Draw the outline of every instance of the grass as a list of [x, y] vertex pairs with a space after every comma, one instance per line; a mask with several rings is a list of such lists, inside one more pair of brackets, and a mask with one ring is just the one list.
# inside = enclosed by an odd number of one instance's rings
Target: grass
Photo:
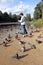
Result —
[[40, 20], [32, 20], [30, 23], [28, 20], [26, 24], [29, 25], [33, 24], [37, 27], [43, 27], [43, 19], [38, 19]]

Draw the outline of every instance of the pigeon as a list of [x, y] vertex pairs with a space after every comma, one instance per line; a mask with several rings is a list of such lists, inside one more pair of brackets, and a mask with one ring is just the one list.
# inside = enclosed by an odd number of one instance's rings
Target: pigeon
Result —
[[32, 32], [30, 32], [31, 37], [32, 36]]
[[19, 59], [19, 56], [17, 52], [16, 54], [16, 58]]
[[20, 37], [19, 39], [18, 34], [16, 34], [15, 37], [19, 42], [20, 39]]
[[13, 56], [11, 57], [14, 58], [19, 59], [19, 54], [17, 53]]
[[35, 28], [34, 24], [31, 24], [30, 27], [31, 29]]
[[18, 34], [16, 34], [15, 38], [18, 39]]
[[34, 33], [34, 31], [30, 31], [33, 33]]
[[10, 42], [12, 40], [10, 39], [5, 38], [6, 41]]
[[36, 49], [36, 47], [33, 43], [33, 45], [30, 43], [27, 44], [29, 45], [31, 49]]
[[42, 37], [41, 34], [37, 37], [40, 38]]
[[26, 42], [23, 41], [19, 41], [19, 44], [24, 44]]
[[28, 33], [29, 37], [32, 37], [32, 35], [33, 37], [32, 32], [30, 32]]
[[9, 40], [11, 37], [11, 35], [9, 33], [8, 36]]
[[36, 39], [36, 42], [40, 44], [41, 43], [43, 42], [41, 41]]
[[33, 48], [36, 49], [36, 47], [33, 43]]
[[27, 36], [25, 35], [23, 35], [23, 38]]
[[14, 33], [16, 34], [20, 33], [18, 32]]
[[4, 41], [3, 42], [4, 46], [7, 47], [8, 42]]
[[40, 30], [36, 29], [35, 33], [36, 32], [40, 32]]
[[25, 46], [23, 46], [20, 50], [20, 51], [25, 52]]

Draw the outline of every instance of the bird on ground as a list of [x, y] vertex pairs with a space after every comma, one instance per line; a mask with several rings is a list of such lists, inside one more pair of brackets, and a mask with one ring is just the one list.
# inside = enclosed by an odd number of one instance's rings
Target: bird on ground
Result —
[[40, 30], [36, 29], [35, 32], [40, 32]]
[[11, 35], [9, 33], [8, 36], [9, 40], [11, 37]]
[[5, 38], [6, 41], [10, 42], [12, 40], [10, 39]]
[[19, 41], [19, 44], [25, 44], [25, 42], [23, 41]]
[[34, 44], [28, 43], [28, 45], [29, 45], [31, 49], [36, 49], [36, 46]]
[[38, 38], [42, 38], [42, 35], [40, 34], [39, 33]]
[[17, 35], [16, 33], [15, 38], [18, 39], [18, 34]]
[[32, 37], [32, 35], [33, 37], [32, 32], [30, 32], [28, 33], [29, 37]]
[[20, 50], [21, 52], [25, 52], [25, 46], [23, 46]]
[[4, 41], [3, 40], [3, 44], [6, 48], [8, 43], [9, 42]]
[[18, 52], [13, 56], [11, 57], [14, 58], [19, 59], [19, 55]]
[[43, 42], [41, 40], [37, 40], [36, 38], [36, 42], [40, 44], [41, 43]]

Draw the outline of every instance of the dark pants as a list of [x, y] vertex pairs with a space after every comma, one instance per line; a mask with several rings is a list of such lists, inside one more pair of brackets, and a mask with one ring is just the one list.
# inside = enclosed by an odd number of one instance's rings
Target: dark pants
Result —
[[23, 34], [27, 34], [26, 26], [24, 25], [22, 25], [22, 32]]

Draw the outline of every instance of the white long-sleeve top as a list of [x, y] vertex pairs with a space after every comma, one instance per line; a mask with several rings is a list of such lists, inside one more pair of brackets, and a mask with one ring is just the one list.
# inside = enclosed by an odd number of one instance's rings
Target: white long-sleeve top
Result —
[[22, 15], [21, 20], [18, 21], [21, 23], [21, 25], [25, 25], [26, 20], [24, 15], [23, 17]]

